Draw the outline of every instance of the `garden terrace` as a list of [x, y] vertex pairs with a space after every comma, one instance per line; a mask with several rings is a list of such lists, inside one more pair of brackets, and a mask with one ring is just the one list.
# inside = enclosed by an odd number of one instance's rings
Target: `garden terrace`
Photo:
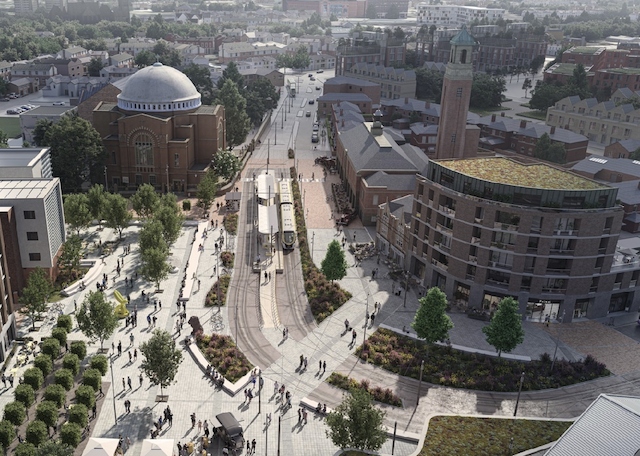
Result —
[[487, 391], [510, 392], [518, 391], [521, 372], [526, 372], [522, 390], [538, 390], [566, 386], [610, 375], [604, 364], [598, 362], [591, 356], [580, 362], [576, 361], [556, 360], [553, 372], [551, 373], [551, 357], [545, 353], [540, 360], [526, 362], [509, 360], [479, 354], [462, 352], [448, 347], [433, 345], [401, 335], [385, 329], [378, 329], [363, 345], [357, 348], [356, 354], [361, 359], [395, 373], [416, 379], [420, 377], [420, 362], [425, 359], [423, 379], [428, 382], [445, 386]]

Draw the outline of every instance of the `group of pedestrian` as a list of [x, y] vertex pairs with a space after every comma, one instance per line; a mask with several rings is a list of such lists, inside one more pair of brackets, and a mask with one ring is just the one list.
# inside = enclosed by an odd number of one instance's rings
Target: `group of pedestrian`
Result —
[[253, 395], [252, 389], [248, 388], [244, 390], [244, 394], [245, 398], [244, 402], [247, 402], [247, 400], [249, 405], [254, 396]]
[[5, 389], [7, 386], [7, 382], [9, 383], [12, 388], [14, 385], [14, 377], [11, 373], [8, 377], [6, 375], [2, 374], [2, 379]]
[[132, 329], [133, 328], [137, 327], [137, 310], [136, 310], [131, 313], [125, 319], [125, 328], [127, 328], [131, 325]]
[[320, 371], [323, 375], [326, 371], [326, 361], [319, 360], [319, 369], [318, 373], [320, 373]]
[[300, 424], [303, 420], [305, 425], [307, 424], [307, 410], [301, 407], [298, 410], [298, 424]]
[[286, 340], [288, 338], [289, 332], [288, 328], [284, 326], [282, 334], [283, 336], [283, 340]]
[[256, 446], [256, 440], [255, 438], [250, 442], [251, 441], [247, 440], [247, 445], [246, 454], [248, 455], [252, 454], [251, 455], [255, 454]]
[[125, 411], [128, 415], [130, 412], [131, 403], [130, 400], [127, 399], [124, 401]]
[[308, 362], [308, 358], [302, 354], [300, 356], [300, 363], [298, 369], [299, 371], [306, 370], [307, 368]]

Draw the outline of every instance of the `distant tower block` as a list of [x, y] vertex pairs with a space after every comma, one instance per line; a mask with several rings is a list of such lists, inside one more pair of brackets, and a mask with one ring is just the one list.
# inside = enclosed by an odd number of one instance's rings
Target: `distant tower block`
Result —
[[473, 143], [475, 137], [480, 136], [476, 128], [467, 128], [467, 118], [473, 79], [472, 61], [472, 51], [476, 43], [463, 24], [461, 31], [450, 41], [451, 46], [450, 57], [444, 77], [441, 101], [441, 112], [438, 130], [435, 159], [460, 158], [477, 155], [477, 140]]

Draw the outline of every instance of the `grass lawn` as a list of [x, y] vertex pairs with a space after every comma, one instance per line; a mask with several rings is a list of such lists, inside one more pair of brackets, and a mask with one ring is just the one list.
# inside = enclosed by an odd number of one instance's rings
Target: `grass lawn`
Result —
[[[485, 418], [449, 416], [438, 416], [431, 419], [423, 448], [419, 454], [421, 456], [442, 456], [470, 454], [469, 449], [473, 448], [473, 456], [491, 456], [505, 454], [514, 454], [552, 442], [558, 439], [562, 434], [572, 423], [568, 422]], [[510, 451], [511, 437], [513, 441]]]
[[4, 131], [10, 139], [15, 138], [21, 135], [21, 131], [19, 117], [0, 117], [0, 130]]
[[546, 113], [545, 113], [535, 110], [531, 111], [527, 111], [519, 113], [517, 115], [522, 117], [534, 119], [544, 121], [546, 120]]

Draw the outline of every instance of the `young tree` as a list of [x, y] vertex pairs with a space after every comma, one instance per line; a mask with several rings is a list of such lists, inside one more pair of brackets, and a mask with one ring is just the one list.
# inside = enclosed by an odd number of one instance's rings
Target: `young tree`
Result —
[[175, 341], [169, 332], [158, 329], [155, 329], [152, 336], [148, 341], [142, 343], [140, 350], [143, 357], [140, 367], [153, 384], [161, 386], [161, 395], [163, 395], [163, 388], [172, 384], [178, 371], [178, 368], [182, 360], [182, 354], [180, 350], [176, 349], [176, 345]]
[[509, 296], [501, 300], [493, 317], [489, 324], [481, 329], [486, 336], [486, 341], [498, 351], [499, 358], [502, 352], [510, 352], [523, 342], [524, 338], [524, 333], [521, 316], [518, 312], [518, 302]]
[[232, 151], [225, 151], [219, 150], [213, 154], [212, 161], [212, 169], [214, 170], [215, 174], [225, 180], [230, 180], [241, 170], [241, 164], [239, 159]]
[[172, 193], [167, 193], [161, 197], [159, 207], [154, 215], [154, 219], [160, 222], [163, 228], [163, 237], [168, 247], [175, 242], [179, 236], [181, 230], [184, 217], [178, 205], [176, 196]]
[[70, 226], [79, 235], [81, 229], [87, 228], [90, 224], [92, 219], [91, 213], [89, 207], [89, 201], [86, 194], [68, 194], [64, 199], [64, 210], [65, 220]]
[[350, 393], [337, 408], [326, 416], [325, 423], [329, 429], [325, 431], [327, 435], [335, 445], [341, 448], [351, 448], [375, 451], [379, 450], [387, 438], [383, 423], [385, 412], [377, 409], [372, 403], [370, 394], [365, 390], [357, 388], [350, 391]]
[[29, 274], [26, 287], [22, 291], [22, 296], [19, 298], [22, 305], [20, 312], [27, 315], [31, 319], [32, 325], [32, 329], [35, 330], [35, 322], [46, 309], [46, 302], [53, 289], [51, 282], [45, 271], [41, 268], [37, 268]]
[[417, 335], [428, 343], [434, 343], [438, 341], [443, 341], [447, 339], [449, 330], [453, 328], [453, 324], [450, 318], [445, 312], [447, 304], [446, 294], [437, 287], [433, 287], [428, 291], [426, 295], [419, 300], [420, 306], [416, 314], [412, 323], [412, 327], [416, 330]]
[[82, 241], [78, 235], [73, 235], [68, 237], [66, 241], [63, 245], [62, 252], [58, 260], [58, 265], [64, 270], [70, 272], [79, 269], [80, 261], [82, 258]]
[[94, 184], [89, 190], [87, 194], [89, 209], [92, 217], [99, 222], [100, 226], [102, 224], [102, 220], [107, 198], [104, 187], [100, 184]]
[[131, 198], [132, 207], [139, 216], [145, 219], [149, 219], [157, 209], [160, 201], [160, 197], [153, 186], [149, 184], [143, 184], [138, 189], [134, 195]]
[[128, 209], [128, 203], [126, 199], [119, 194], [107, 194], [107, 198], [105, 206], [105, 225], [109, 228], [117, 230], [119, 234], [120, 239], [122, 239], [122, 232], [128, 225], [132, 217]]
[[202, 208], [205, 212], [208, 210], [215, 198], [217, 189], [217, 177], [214, 172], [210, 169], [205, 175], [198, 185], [197, 190], [197, 195], [198, 200], [197, 205]]
[[141, 274], [147, 281], [155, 282], [156, 286], [156, 289], [160, 289], [160, 282], [167, 278], [170, 269], [170, 265], [167, 261], [168, 255], [167, 251], [157, 247], [153, 247], [145, 251], [141, 258], [142, 265], [140, 269]]
[[347, 264], [344, 252], [341, 247], [339, 242], [337, 240], [333, 240], [328, 246], [327, 252], [325, 257], [321, 264], [321, 269], [326, 278], [332, 281], [341, 279], [346, 276], [347, 268]]
[[227, 122], [226, 137], [228, 146], [231, 147], [242, 143], [245, 139], [250, 128], [250, 121], [246, 111], [246, 101], [241, 94], [238, 87], [231, 79], [225, 81], [218, 94], [218, 102], [224, 106]]
[[119, 320], [114, 311], [113, 305], [107, 301], [103, 293], [90, 291], [77, 311], [76, 318], [80, 331], [93, 342], [99, 341], [102, 350], [104, 341], [112, 335], [118, 326]]
[[97, 58], [93, 57], [90, 61], [87, 67], [88, 72], [90, 77], [98, 77], [100, 76], [100, 72], [104, 67], [105, 65], [103, 63], [101, 58]]
[[522, 88], [525, 92], [525, 98], [527, 98], [527, 91], [532, 88], [532, 82], [530, 78], [525, 78]]
[[153, 248], [160, 249], [164, 251], [168, 251], [168, 247], [163, 236], [163, 227], [160, 221], [152, 219], [143, 226], [139, 233], [138, 241], [141, 255], [145, 255], [147, 251]]

